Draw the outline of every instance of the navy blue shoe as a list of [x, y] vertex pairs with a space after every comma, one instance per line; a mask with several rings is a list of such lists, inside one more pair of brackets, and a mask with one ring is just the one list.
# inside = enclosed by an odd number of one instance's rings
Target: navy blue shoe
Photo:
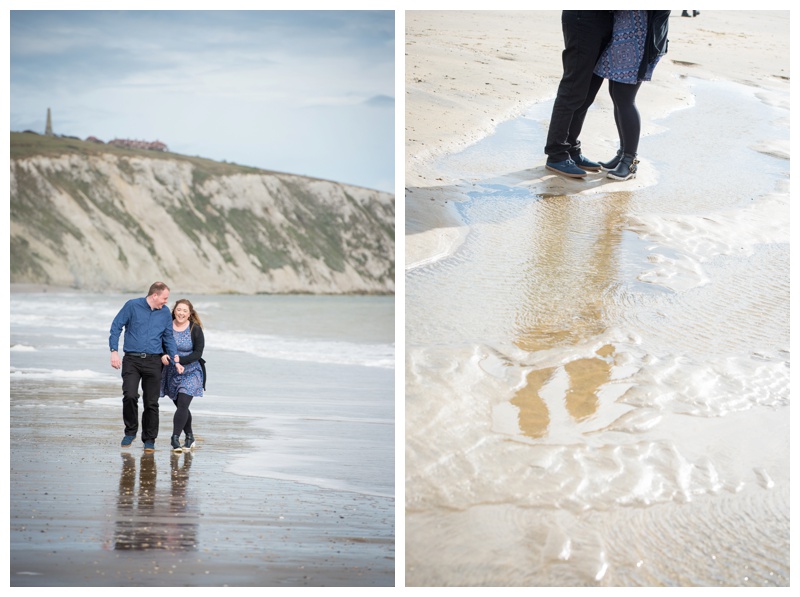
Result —
[[601, 164], [596, 162], [591, 161], [581, 154], [579, 153], [570, 156], [575, 163], [577, 167], [587, 171], [598, 172], [601, 170]]
[[121, 447], [129, 447], [133, 444], [132, 443], [136, 436], [132, 436], [126, 435], [122, 438]]
[[556, 162], [546, 161], [546, 169], [553, 171], [568, 177], [577, 178], [582, 178], [586, 176], [587, 172], [581, 168], [577, 167], [576, 162], [569, 158], [562, 161]]
[[154, 440], [147, 440], [145, 441], [144, 442], [144, 452], [154, 452], [155, 450], [154, 444]]

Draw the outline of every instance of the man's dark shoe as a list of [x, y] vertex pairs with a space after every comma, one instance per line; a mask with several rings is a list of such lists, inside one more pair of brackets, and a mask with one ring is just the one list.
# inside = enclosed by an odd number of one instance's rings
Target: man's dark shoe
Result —
[[582, 178], [586, 176], [587, 172], [576, 165], [575, 161], [569, 159], [557, 162], [546, 161], [546, 169], [550, 170], [571, 178]]
[[148, 440], [144, 442], [144, 452], [154, 452], [155, 450], [154, 444], [154, 440]]
[[579, 153], [579, 154], [570, 156], [575, 163], [577, 167], [587, 171], [598, 172], [601, 170], [601, 164], [592, 161], [586, 158], [586, 157]]
[[133, 436], [125, 435], [122, 440], [121, 443], [121, 447], [129, 447], [133, 444], [132, 443], [135, 438], [135, 436]]

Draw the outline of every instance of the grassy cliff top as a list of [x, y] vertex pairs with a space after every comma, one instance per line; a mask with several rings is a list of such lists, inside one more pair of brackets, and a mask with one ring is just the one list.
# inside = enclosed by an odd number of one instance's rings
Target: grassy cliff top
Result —
[[271, 171], [198, 157], [193, 157], [175, 153], [138, 149], [130, 149], [107, 144], [81, 140], [70, 137], [47, 136], [28, 132], [11, 132], [10, 151], [10, 159], [23, 159], [35, 156], [57, 156], [67, 154], [75, 154], [87, 156], [109, 154], [124, 157], [141, 157], [153, 159], [178, 160], [190, 162], [198, 169], [210, 175], [254, 174], [275, 173]]

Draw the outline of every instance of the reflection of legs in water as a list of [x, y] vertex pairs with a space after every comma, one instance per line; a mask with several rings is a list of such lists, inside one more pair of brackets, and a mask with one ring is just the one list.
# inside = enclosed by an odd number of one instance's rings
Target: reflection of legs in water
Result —
[[597, 393], [600, 387], [609, 381], [611, 365], [603, 359], [593, 358], [584, 358], [572, 361], [564, 366], [570, 378], [570, 387], [565, 396], [567, 409], [575, 421], [581, 421], [592, 415], [598, 410], [599, 400]]
[[136, 470], [135, 457], [129, 453], [122, 453], [122, 468], [120, 476], [118, 502], [118, 510], [130, 510], [133, 504], [134, 498], [133, 494], [136, 480]]
[[[149, 520], [155, 507], [156, 485], [156, 467], [155, 458], [152, 453], [146, 453], [141, 457], [139, 469], [139, 485], [138, 494], [134, 493], [136, 478], [136, 470], [135, 457], [124, 452], [122, 472], [120, 477], [116, 525], [114, 535], [114, 550], [138, 550], [159, 547], [160, 541], [157, 533], [152, 527]], [[139, 499], [134, 506], [135, 498]]]
[[552, 375], [554, 368], [531, 371], [527, 377], [527, 384], [517, 392], [511, 403], [519, 409], [518, 420], [520, 429], [524, 435], [534, 438], [545, 437], [550, 421], [550, 415], [547, 407], [539, 392]]
[[[613, 346], [607, 345], [600, 348], [596, 353], [597, 357], [576, 359], [565, 364], [562, 370], [567, 374], [568, 384], [562, 400], [557, 403], [564, 407], [573, 421], [578, 424], [596, 413], [600, 405], [598, 394], [601, 387], [609, 381], [612, 364], [610, 360], [613, 354]], [[527, 376], [527, 384], [518, 390], [511, 403], [519, 409], [518, 420], [520, 431], [526, 436], [533, 438], [546, 437], [554, 415], [550, 410], [554, 402], [549, 406], [542, 392], [543, 388], [552, 381], [559, 368], [552, 367], [531, 371]]]
[[142, 456], [140, 463], [138, 511], [153, 509], [155, 501], [156, 479], [156, 468], [155, 457], [151, 452]]
[[173, 454], [171, 460], [171, 491], [168, 499], [163, 492], [157, 496], [156, 487], [157, 474], [155, 457], [151, 452], [141, 457], [138, 476], [139, 486], [137, 492], [135, 487], [137, 476], [135, 457], [128, 453], [122, 453], [123, 464], [119, 482], [119, 490], [113, 544], [114, 550], [193, 550], [197, 548], [197, 516], [192, 514], [187, 493], [188, 477], [193, 455], [188, 451], [181, 466], [178, 454]]
[[173, 453], [171, 456], [171, 494], [170, 509], [173, 513], [186, 511], [186, 491], [188, 478], [192, 460], [192, 454], [188, 451], [184, 457], [183, 466], [180, 465], [180, 455]]
[[171, 482], [170, 507], [171, 520], [168, 526], [169, 530], [166, 542], [169, 549], [190, 550], [197, 548], [197, 527], [196, 518], [191, 515], [187, 487], [190, 470], [193, 456], [191, 452], [185, 452], [183, 456], [183, 465], [180, 464], [180, 455], [175, 453], [171, 454]]
[[[540, 251], [534, 252], [525, 266], [526, 300], [520, 304], [515, 346], [531, 355], [553, 351], [572, 353], [572, 347], [580, 347], [607, 334], [611, 323], [605, 299], [619, 284], [622, 269], [619, 258], [630, 194], [619, 191], [599, 209], [601, 217], [585, 223], [585, 239], [575, 243], [573, 230], [577, 216], [586, 217], [582, 211], [564, 204], [563, 197], [541, 199], [543, 219], [536, 238]], [[519, 430], [529, 438], [559, 437], [561, 432], [572, 433], [591, 426], [593, 417], [604, 407], [600, 391], [610, 380], [614, 362], [614, 346], [609, 344], [596, 349], [595, 354], [576, 354], [564, 364], [528, 372], [523, 384], [510, 402], [519, 409]]]
[[135, 457], [129, 453], [122, 453], [122, 469], [120, 475], [117, 503], [117, 513], [116, 526], [114, 534], [114, 549], [131, 549], [131, 533], [133, 526], [131, 519], [134, 503], [134, 491], [136, 480], [136, 468]]

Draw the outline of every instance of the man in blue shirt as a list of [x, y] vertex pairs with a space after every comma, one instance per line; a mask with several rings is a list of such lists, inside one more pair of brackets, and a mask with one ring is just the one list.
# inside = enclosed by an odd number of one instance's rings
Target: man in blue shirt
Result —
[[[155, 282], [150, 288], [146, 297], [128, 300], [112, 322], [109, 340], [111, 355], [111, 367], [122, 370], [123, 416], [125, 435], [121, 443], [122, 447], [129, 447], [137, 435], [139, 424], [138, 410], [139, 386], [141, 381], [143, 402], [142, 425], [142, 437], [145, 452], [153, 452], [159, 426], [159, 401], [162, 367], [161, 359], [165, 347], [167, 356], [172, 354], [178, 370], [182, 372], [173, 332], [171, 311], [166, 305], [169, 298], [169, 288], [162, 282]], [[120, 359], [118, 352], [119, 337], [124, 327], [124, 358]]]

